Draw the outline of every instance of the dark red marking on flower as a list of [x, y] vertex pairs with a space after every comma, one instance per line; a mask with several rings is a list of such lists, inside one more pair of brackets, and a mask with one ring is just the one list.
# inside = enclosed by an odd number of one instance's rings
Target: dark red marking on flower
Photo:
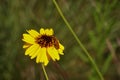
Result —
[[42, 47], [49, 47], [53, 46], [57, 49], [59, 49], [59, 42], [55, 36], [42, 35], [42, 36], [37, 37], [36, 39], [36, 43], [37, 43]]

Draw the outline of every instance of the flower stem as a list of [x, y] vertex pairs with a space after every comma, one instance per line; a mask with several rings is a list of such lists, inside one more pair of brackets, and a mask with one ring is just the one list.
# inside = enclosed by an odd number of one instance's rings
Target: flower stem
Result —
[[42, 64], [42, 67], [46, 80], [50, 80], [48, 78], [48, 76], [45, 69], [44, 64]]
[[73, 30], [65, 17], [62, 12], [60, 8], [55, 0], [52, 0], [58, 11], [63, 20], [67, 26], [68, 28], [71, 32], [78, 43], [79, 45], [83, 50], [89, 59], [94, 68], [98, 74], [101, 80], [105, 80], [104, 79], [96, 64], [94, 60], [92, 58], [87, 50], [83, 45]]

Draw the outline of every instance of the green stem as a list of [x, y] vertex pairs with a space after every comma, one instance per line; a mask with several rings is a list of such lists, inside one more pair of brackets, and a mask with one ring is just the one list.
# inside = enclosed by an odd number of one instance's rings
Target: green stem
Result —
[[45, 69], [44, 64], [42, 64], [42, 67], [46, 80], [49, 80]]
[[58, 11], [63, 20], [71, 32], [78, 43], [79, 45], [83, 50], [86, 54], [92, 64], [94, 68], [98, 74], [101, 80], [105, 80], [104, 79], [96, 64], [92, 58], [89, 54], [89, 53], [83, 45], [75, 33], [66, 19], [63, 14], [60, 8], [55, 0], [52, 0]]

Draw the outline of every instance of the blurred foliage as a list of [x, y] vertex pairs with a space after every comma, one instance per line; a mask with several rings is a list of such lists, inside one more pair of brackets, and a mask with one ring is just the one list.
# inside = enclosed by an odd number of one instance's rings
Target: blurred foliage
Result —
[[[79, 47], [73, 36], [67, 28], [60, 16], [51, 0], [0, 0], [0, 80], [45, 80], [44, 75], [41, 68], [41, 65], [35, 63], [35, 60], [30, 60], [30, 58], [24, 55], [24, 51], [22, 48], [22, 41], [21, 41], [23, 32], [26, 32], [26, 29], [35, 29], [39, 31], [40, 27], [48, 28], [52, 27], [54, 30], [56, 35], [60, 41], [65, 47], [64, 56], [61, 56], [61, 60], [57, 63], [59, 64], [54, 63], [51, 61], [47, 67], [46, 67], [48, 75], [50, 79], [51, 80], [99, 80], [99, 78], [94, 70], [91, 65], [85, 54], [83, 52]], [[120, 78], [120, 1], [118, 0], [57, 0], [58, 3], [61, 8], [67, 19], [70, 23], [73, 29], [86, 48], [91, 54], [95, 61], [99, 67], [105, 79], [106, 80], [119, 80]]]

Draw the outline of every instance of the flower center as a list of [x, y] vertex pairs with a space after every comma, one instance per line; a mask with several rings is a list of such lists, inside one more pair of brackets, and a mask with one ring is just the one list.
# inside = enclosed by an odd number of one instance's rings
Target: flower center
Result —
[[49, 47], [53, 46], [57, 49], [59, 49], [59, 41], [55, 38], [57, 37], [51, 36], [43, 35], [39, 37], [37, 37], [36, 42], [37, 43], [42, 47]]

